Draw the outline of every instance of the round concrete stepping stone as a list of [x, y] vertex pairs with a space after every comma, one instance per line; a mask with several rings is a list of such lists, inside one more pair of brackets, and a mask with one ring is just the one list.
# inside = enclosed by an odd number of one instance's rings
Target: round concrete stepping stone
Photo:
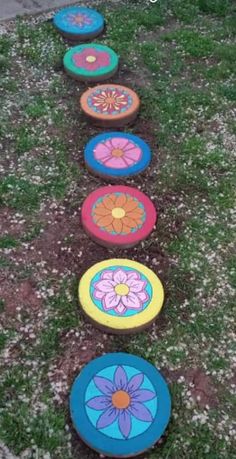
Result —
[[80, 41], [84, 41], [89, 40], [99, 35], [103, 31], [104, 27], [104, 19], [102, 15], [95, 10], [89, 8], [78, 6], [71, 6], [63, 9], [56, 13], [53, 19], [54, 25], [63, 36], [70, 39]]
[[144, 171], [149, 165], [151, 158], [151, 151], [148, 145], [140, 138], [134, 135], [122, 132], [111, 132], [98, 135], [90, 140], [86, 146], [85, 151], [85, 162], [87, 167], [91, 172], [108, 179], [113, 179], [135, 175]]
[[156, 211], [152, 202], [146, 195], [135, 188], [124, 186], [107, 186], [99, 188], [90, 194], [84, 201], [81, 212], [83, 225], [85, 230], [93, 240], [107, 247], [115, 247], [128, 248], [133, 246], [145, 239], [152, 231], [156, 221]]
[[135, 456], [144, 452], [155, 444], [163, 434], [168, 424], [171, 413], [171, 400], [168, 387], [162, 375], [155, 367], [145, 360], [134, 355], [123, 353], [110, 353], [96, 359], [85, 366], [74, 382], [71, 390], [70, 401], [70, 412], [75, 429], [82, 440], [93, 449], [104, 456], [124, 458]]
[[116, 53], [110, 48], [106, 46], [90, 43], [92, 44], [79, 45], [72, 48], [67, 51], [63, 61], [66, 72], [72, 77], [80, 81], [102, 81], [112, 76], [117, 71], [119, 59]]
[[121, 334], [134, 333], [145, 328], [153, 322], [159, 313], [162, 307], [164, 299], [164, 290], [161, 282], [155, 273], [145, 266], [140, 263], [127, 259], [111, 259], [94, 264], [81, 278], [78, 291], [79, 297], [79, 301], [84, 312], [94, 325], [108, 332]]
[[130, 122], [134, 121], [138, 113], [140, 105], [140, 100], [137, 94], [132, 90], [124, 86], [112, 84], [104, 84], [102, 85], [98, 85], [85, 91], [82, 95], [80, 101], [82, 111], [89, 117], [90, 121], [99, 126], [106, 127], [120, 127], [130, 123]]

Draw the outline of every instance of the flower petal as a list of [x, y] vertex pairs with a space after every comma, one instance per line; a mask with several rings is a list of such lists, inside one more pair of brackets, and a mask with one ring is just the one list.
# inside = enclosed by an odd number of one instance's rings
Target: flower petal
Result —
[[118, 306], [115, 308], [115, 312], [118, 314], [123, 314], [125, 313], [127, 309], [126, 308], [122, 303], [121, 301]]
[[125, 390], [127, 386], [127, 382], [128, 382], [126, 373], [122, 366], [118, 366], [115, 372], [114, 377], [114, 383], [117, 390]]
[[137, 402], [145, 402], [151, 400], [156, 397], [156, 394], [152, 391], [145, 389], [138, 389], [140, 390], [136, 390], [132, 395], [132, 403]]
[[95, 211], [95, 215], [98, 216], [102, 216], [100, 217], [106, 216], [111, 214], [110, 210], [104, 207], [105, 206], [98, 206], [100, 205], [96, 206]]
[[127, 389], [129, 392], [133, 392], [137, 390], [142, 385], [144, 378], [143, 372], [133, 376], [130, 380], [128, 384]]
[[147, 292], [145, 291], [141, 292], [138, 292], [137, 295], [139, 299], [140, 299], [142, 303], [146, 302], [149, 298], [149, 296]]
[[122, 296], [122, 301], [125, 307], [129, 309], [133, 309], [137, 310], [141, 308], [142, 304], [140, 300], [137, 295], [131, 292], [129, 292], [129, 294], [125, 296]]
[[140, 292], [144, 290], [147, 284], [147, 282], [146, 281], [138, 280], [129, 280], [128, 279], [127, 284], [129, 287], [131, 292], [136, 293]]
[[142, 403], [136, 402], [135, 402], [129, 407], [129, 411], [136, 419], [147, 422], [152, 422], [153, 418], [151, 413], [146, 406], [145, 407]]
[[129, 271], [127, 274], [127, 278], [130, 279], [139, 280], [141, 278], [140, 274], [136, 271]]
[[113, 275], [114, 271], [110, 270], [104, 270], [101, 275], [101, 279], [107, 279], [111, 280], [113, 279]]
[[131, 219], [130, 217], [126, 216], [124, 217], [123, 218], [123, 223], [127, 226], [131, 228], [136, 228], [138, 225], [138, 220]]
[[95, 289], [93, 295], [94, 298], [100, 300], [106, 295], [106, 293], [99, 290]]
[[122, 221], [121, 219], [117, 219], [115, 217], [112, 223], [115, 233], [121, 234], [120, 233], [122, 232], [123, 224], [122, 226]]
[[104, 206], [110, 210], [112, 210], [114, 207], [114, 202], [112, 198], [112, 194], [110, 197], [110, 195], [106, 195], [108, 196], [105, 196], [102, 202], [103, 202]]
[[130, 145], [132, 145], [126, 138], [114, 137], [111, 141], [114, 150], [115, 149], [124, 149]]
[[119, 412], [118, 423], [120, 431], [122, 434], [124, 438], [128, 438], [131, 430], [131, 417], [128, 411], [129, 410], [123, 410]]
[[97, 289], [101, 291], [106, 293], [115, 291], [114, 290], [114, 288], [116, 284], [115, 282], [109, 279], [104, 279], [99, 281], [94, 284], [95, 289]]
[[106, 145], [102, 143], [99, 143], [94, 150], [94, 156], [97, 160], [101, 160], [106, 158], [110, 158], [111, 156], [111, 154]]
[[[98, 219], [96, 222], [98, 226], [106, 228], [108, 226], [113, 222], [113, 218], [111, 214], [107, 215]], [[95, 211], [96, 213], [96, 210]]]
[[127, 279], [127, 275], [125, 271], [123, 269], [119, 268], [114, 271], [114, 275], [113, 278], [115, 283], [118, 284], [122, 283], [126, 283]]
[[139, 202], [133, 198], [132, 197], [128, 197], [128, 198], [124, 206], [124, 210], [127, 212], [133, 211], [134, 209], [138, 208]]
[[125, 150], [125, 157], [131, 159], [135, 162], [139, 160], [141, 156], [142, 152], [141, 153], [141, 149], [137, 148], [134, 148]]
[[113, 407], [109, 408], [108, 408], [99, 418], [96, 425], [97, 429], [102, 429], [111, 425], [117, 419], [118, 413], [119, 413], [117, 409]]
[[107, 168], [108, 167], [116, 169], [122, 169], [127, 167], [127, 164], [125, 160], [121, 157], [108, 157], [103, 161]]
[[106, 395], [111, 395], [115, 390], [115, 388], [112, 382], [108, 379], [103, 377], [97, 376], [96, 375], [93, 379], [94, 383], [96, 386], [100, 391], [101, 392]]
[[116, 294], [116, 292], [114, 291], [106, 294], [102, 301], [103, 307], [106, 310], [113, 309], [118, 306], [119, 303], [121, 299], [121, 296]]
[[116, 207], [121, 207], [122, 209], [127, 201], [127, 196], [123, 193], [122, 192], [119, 196], [118, 195], [115, 203]]
[[110, 398], [106, 396], [97, 396], [93, 398], [86, 402], [86, 404], [88, 407], [99, 411], [100, 410], [104, 410], [108, 408], [111, 404], [111, 398]]

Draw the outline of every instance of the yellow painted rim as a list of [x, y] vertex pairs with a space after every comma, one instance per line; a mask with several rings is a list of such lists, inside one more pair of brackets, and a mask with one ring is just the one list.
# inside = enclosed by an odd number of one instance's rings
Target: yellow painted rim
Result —
[[[125, 331], [143, 327], [153, 321], [160, 311], [164, 301], [164, 291], [162, 283], [156, 274], [151, 270], [142, 264], [128, 259], [110, 259], [97, 263], [87, 270], [80, 280], [78, 290], [79, 301], [83, 310], [88, 317], [102, 327], [108, 328], [119, 331]], [[131, 316], [125, 317], [113, 316], [100, 310], [93, 302], [90, 295], [90, 284], [95, 275], [102, 270], [117, 265], [123, 266], [135, 269], [145, 276], [149, 281], [152, 287], [152, 297], [147, 307], [142, 311]]]

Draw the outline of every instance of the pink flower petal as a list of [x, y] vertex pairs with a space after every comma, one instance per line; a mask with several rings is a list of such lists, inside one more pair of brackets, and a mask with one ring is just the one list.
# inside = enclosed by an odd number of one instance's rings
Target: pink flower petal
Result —
[[113, 278], [116, 284], [125, 283], [126, 283], [127, 279], [127, 275], [125, 271], [120, 268], [118, 268], [114, 273]]
[[149, 300], [149, 296], [146, 291], [142, 291], [144, 292], [138, 292], [137, 294], [138, 298], [143, 302], [141, 303], [144, 303]]
[[106, 310], [113, 309], [117, 307], [120, 301], [121, 297], [115, 293], [115, 291], [109, 293], [107, 293], [103, 299], [102, 301], [103, 307]]
[[95, 299], [101, 300], [106, 294], [106, 293], [99, 290], [95, 289], [93, 295]]
[[118, 138], [113, 137], [111, 141], [112, 147], [114, 149], [120, 149], [124, 150], [128, 145], [133, 145], [125, 138], [116, 137]]
[[107, 168], [108, 167], [115, 169], [120, 169], [127, 168], [127, 162], [121, 157], [113, 157], [109, 158], [109, 157], [103, 161], [103, 162]]
[[102, 272], [101, 279], [107, 279], [112, 280], [113, 278], [113, 271], [111, 270], [106, 270]]
[[134, 280], [130, 279], [127, 281], [127, 285], [129, 286], [131, 292], [136, 293], [143, 291], [145, 288], [147, 283], [146, 281], [138, 280]]
[[108, 158], [107, 159], [111, 157], [111, 153], [108, 148], [105, 144], [104, 144], [101, 143], [97, 145], [94, 151], [94, 157], [98, 160], [104, 160], [102, 159]]
[[101, 291], [106, 293], [109, 292], [113, 292], [116, 284], [114, 281], [107, 279], [99, 281], [94, 284], [95, 289], [97, 289]]
[[138, 278], [138, 280], [142, 278], [141, 277], [140, 274], [136, 271], [131, 271], [127, 272], [127, 278], [129, 279], [133, 279], [137, 280]]
[[122, 302], [115, 308], [115, 312], [118, 314], [122, 314], [121, 315], [125, 313], [127, 309], [126, 308], [122, 303]]
[[125, 307], [129, 309], [132, 309], [137, 310], [141, 309], [142, 305], [141, 301], [140, 300], [137, 295], [131, 292], [126, 296], [122, 296], [122, 301]]
[[133, 148], [133, 149], [128, 150], [130, 151], [125, 151], [125, 158], [128, 159], [128, 158], [134, 161], [137, 161], [141, 158], [142, 154], [142, 153], [141, 149], [137, 148]]

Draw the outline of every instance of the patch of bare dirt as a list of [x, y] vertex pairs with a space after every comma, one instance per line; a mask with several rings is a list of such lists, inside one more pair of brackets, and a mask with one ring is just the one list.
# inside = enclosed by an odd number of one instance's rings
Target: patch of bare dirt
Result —
[[35, 283], [31, 279], [25, 280], [19, 283], [13, 280], [6, 279], [2, 279], [0, 285], [0, 297], [4, 302], [4, 315], [11, 317], [14, 317], [17, 313], [17, 308], [19, 308], [35, 312], [41, 307], [41, 300], [37, 296], [36, 291], [36, 287]]

